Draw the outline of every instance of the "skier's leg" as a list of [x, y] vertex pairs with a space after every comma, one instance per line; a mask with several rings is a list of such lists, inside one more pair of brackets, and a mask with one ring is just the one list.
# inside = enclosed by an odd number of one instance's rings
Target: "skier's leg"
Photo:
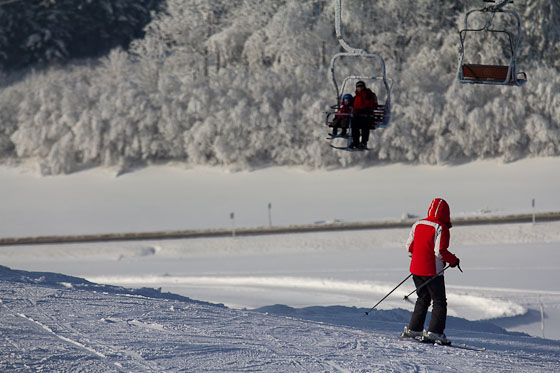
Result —
[[413, 331], [421, 331], [423, 330], [427, 312], [431, 302], [431, 297], [429, 292], [425, 286], [419, 289], [418, 288], [426, 281], [430, 278], [428, 277], [413, 275], [413, 279], [417, 289], [417, 296], [418, 296], [412, 316], [409, 325], [409, 329]]
[[332, 127], [332, 131], [331, 135], [334, 136], [336, 136], [338, 131], [338, 129], [340, 125], [340, 118], [335, 118], [333, 121]]
[[370, 127], [369, 120], [371, 119], [367, 118], [363, 118], [363, 121], [361, 125], [362, 137], [362, 143], [366, 145], [369, 139]]
[[434, 333], [443, 334], [446, 324], [447, 307], [445, 287], [444, 276], [441, 275], [429, 283], [426, 287], [430, 294], [433, 300], [433, 308], [428, 331]]
[[356, 117], [351, 121], [352, 143], [356, 148], [358, 146], [360, 138], [360, 119], [359, 117]]
[[348, 117], [341, 119], [341, 126], [342, 130], [341, 134], [342, 136], [346, 136], [347, 135], [347, 131], [349, 126], [349, 121], [350, 121]]

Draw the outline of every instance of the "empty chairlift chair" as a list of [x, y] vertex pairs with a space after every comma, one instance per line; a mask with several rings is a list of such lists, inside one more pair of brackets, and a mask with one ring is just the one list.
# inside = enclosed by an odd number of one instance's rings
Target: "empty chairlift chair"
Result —
[[[521, 30], [521, 24], [519, 15], [514, 10], [504, 10], [503, 7], [511, 0], [506, 0], [497, 5], [469, 11], [465, 17], [465, 28], [459, 32], [461, 44], [461, 54], [458, 72], [458, 79], [461, 83], [468, 84], [485, 84], [498, 85], [521, 86], [528, 81], [525, 72], [517, 72], [517, 55]], [[509, 45], [510, 58], [507, 64], [475, 64], [465, 62], [465, 44], [467, 35], [473, 33], [489, 33], [497, 35], [505, 35]], [[492, 27], [496, 14], [509, 15], [513, 17], [517, 24], [517, 34], [504, 29], [494, 29]], [[477, 13], [488, 16], [484, 26], [480, 28], [469, 28], [469, 17]]]

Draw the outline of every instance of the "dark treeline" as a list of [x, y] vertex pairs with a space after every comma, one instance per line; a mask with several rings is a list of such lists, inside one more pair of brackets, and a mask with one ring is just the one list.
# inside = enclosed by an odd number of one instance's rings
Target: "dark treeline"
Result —
[[75, 58], [96, 57], [106, 54], [114, 47], [121, 47], [127, 49], [131, 41], [144, 35], [143, 28], [151, 21], [151, 12], [159, 10], [164, 3], [160, 0], [0, 0], [0, 68], [7, 70], [16, 70], [35, 65], [43, 65], [47, 63], [64, 61]]

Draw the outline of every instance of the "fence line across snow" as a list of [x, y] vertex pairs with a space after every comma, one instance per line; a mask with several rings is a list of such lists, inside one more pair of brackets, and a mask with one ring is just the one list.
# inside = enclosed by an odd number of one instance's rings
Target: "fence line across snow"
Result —
[[[232, 237], [232, 229], [207, 229], [205, 230], [178, 230], [146, 232], [70, 235], [0, 238], [0, 246], [77, 243], [117, 241], [160, 240], [220, 237]], [[235, 236], [247, 236], [281, 234], [292, 234], [314, 232], [341, 231], [346, 230], [364, 230], [406, 228], [411, 226], [415, 219], [403, 219], [392, 221], [362, 222], [337, 222], [333, 223], [264, 227], [235, 228]], [[495, 216], [483, 216], [457, 217], [452, 219], [454, 226], [498, 224], [519, 223], [532, 223], [534, 217], [537, 222], [560, 221], [560, 212], [546, 212], [533, 215], [532, 213]]]

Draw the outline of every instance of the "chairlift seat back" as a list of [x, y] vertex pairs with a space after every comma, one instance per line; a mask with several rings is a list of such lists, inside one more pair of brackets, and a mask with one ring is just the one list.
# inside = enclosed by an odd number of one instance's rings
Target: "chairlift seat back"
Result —
[[387, 120], [385, 106], [383, 105], [378, 105], [376, 109], [374, 109], [373, 114], [373, 124], [376, 128], [380, 127], [383, 128], [387, 126], [388, 122]]
[[519, 79], [515, 75], [514, 69], [509, 66], [499, 65], [464, 64], [461, 66], [462, 70], [462, 76], [461, 83], [477, 83], [515, 85], [520, 86], [526, 82], [526, 77], [525, 73], [520, 73], [525, 78]]
[[[469, 80], [480, 80], [500, 82], [513, 81], [514, 79], [510, 70], [509, 66], [497, 65], [464, 64], [462, 67], [463, 75], [464, 79]], [[508, 71], [510, 71], [509, 77], [508, 75]]]
[[[461, 53], [457, 77], [461, 83], [521, 86], [527, 82], [527, 75], [523, 72], [517, 72], [517, 55], [521, 30], [521, 21], [519, 15], [513, 10], [507, 10], [503, 9], [511, 0], [503, 0], [499, 4], [481, 9], [475, 9], [468, 12], [465, 17], [465, 28], [459, 32], [461, 46], [460, 53]], [[506, 34], [509, 40], [509, 44], [511, 49], [511, 57], [507, 65], [484, 64], [479, 64], [465, 63], [465, 41], [467, 33], [486, 32], [497, 34]], [[507, 14], [515, 19], [517, 26], [517, 31], [515, 34], [506, 30], [490, 28], [496, 13], [503, 14]], [[469, 28], [468, 22], [469, 16], [474, 13], [491, 14], [484, 26], [479, 28]]]

